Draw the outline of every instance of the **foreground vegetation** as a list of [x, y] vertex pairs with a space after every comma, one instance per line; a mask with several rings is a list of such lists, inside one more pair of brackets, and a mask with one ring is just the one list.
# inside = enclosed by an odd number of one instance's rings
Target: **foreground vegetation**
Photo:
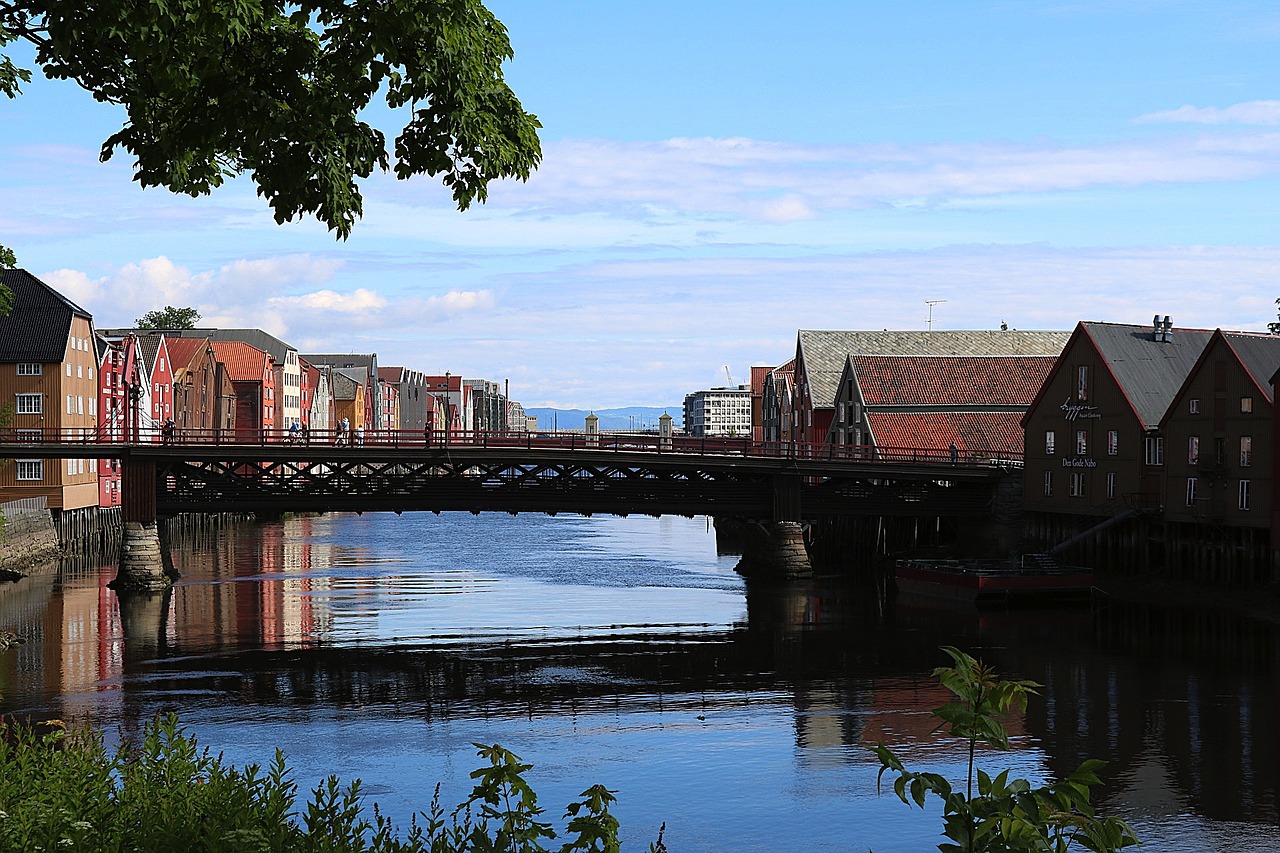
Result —
[[[566, 825], [559, 833], [548, 819], [525, 775], [532, 767], [501, 746], [476, 745], [482, 765], [470, 774], [475, 784], [470, 796], [450, 811], [440, 805], [438, 787], [428, 810], [415, 817], [402, 838], [376, 805], [366, 813], [359, 780], [344, 785], [332, 776], [316, 787], [302, 806], [281, 751], [268, 766], [233, 767], [200, 746], [172, 715], [148, 723], [140, 740], [108, 749], [100, 732], [45, 725], [42, 730], [0, 722], [0, 851], [64, 851], [246, 853], [553, 853], [619, 853], [619, 822], [609, 810], [617, 798], [602, 785], [591, 786], [564, 810]], [[873, 749], [881, 764], [878, 780], [892, 772], [896, 796], [922, 808], [931, 794], [943, 802], [943, 853], [1063, 853], [1078, 848], [1108, 853], [1139, 843], [1132, 829], [1120, 819], [1096, 817], [1089, 799], [1103, 761], [1087, 761], [1065, 780], [1037, 787], [1004, 771], [993, 777], [976, 767], [976, 747], [1011, 748], [1003, 718], [1024, 708], [1037, 683], [999, 680], [993, 670], [954, 648], [944, 647], [955, 663], [933, 672], [956, 698], [934, 711], [943, 730], [967, 743], [969, 768], [962, 789], [939, 774], [911, 771], [883, 744]], [[661, 830], [649, 853], [667, 853]], [[548, 848], [562, 833], [565, 841]]]
[[1060, 853], [1081, 848], [1100, 853], [1111, 853], [1139, 843], [1134, 831], [1120, 818], [1097, 818], [1090, 803], [1091, 789], [1101, 783], [1096, 773], [1106, 762], [1089, 759], [1063, 781], [1036, 787], [1024, 779], [1010, 778], [1008, 769], [993, 777], [975, 767], [977, 744], [1007, 751], [1011, 745], [1003, 720], [1013, 712], [1025, 710], [1028, 698], [1040, 685], [1030, 681], [1001, 681], [994, 670], [953, 647], [942, 648], [953, 659], [953, 666], [936, 668], [933, 673], [955, 698], [932, 713], [941, 720], [937, 728], [967, 742], [967, 773], [963, 790], [939, 774], [911, 771], [883, 744], [873, 749], [881, 764], [877, 782], [888, 772], [897, 773], [893, 790], [902, 801], [924, 807], [930, 794], [942, 800], [944, 815], [943, 835], [949, 840], [937, 846], [944, 853]]
[[[332, 776], [315, 788], [306, 804], [297, 804], [297, 790], [279, 750], [270, 766], [235, 768], [203, 748], [170, 715], [148, 724], [140, 742], [109, 750], [98, 731], [54, 729], [41, 735], [26, 726], [0, 725], [0, 851], [116, 851], [134, 853], [197, 851], [204, 853], [465, 853], [617, 853], [619, 824], [610, 811], [615, 793], [597, 784], [565, 809], [564, 843], [550, 848], [544, 844], [559, 837], [523, 775], [531, 768], [503, 747], [476, 745], [483, 765], [471, 774], [476, 783], [470, 797], [450, 812], [439, 804], [439, 787], [428, 811], [415, 819], [402, 838], [376, 806], [367, 814], [359, 781], [344, 785]], [[661, 832], [650, 853], [666, 853]]]

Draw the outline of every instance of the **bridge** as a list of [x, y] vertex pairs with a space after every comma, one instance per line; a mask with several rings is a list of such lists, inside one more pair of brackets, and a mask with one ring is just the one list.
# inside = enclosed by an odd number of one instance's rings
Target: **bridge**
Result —
[[136, 442], [101, 441], [95, 436], [0, 432], [0, 458], [117, 458], [123, 465], [123, 520], [153, 527], [156, 518], [198, 512], [469, 511], [735, 516], [769, 525], [789, 525], [794, 540], [800, 523], [831, 516], [984, 516], [990, 514], [997, 485], [1020, 460], [986, 454], [960, 456], [936, 449], [822, 445], [621, 433], [470, 433], [439, 436], [393, 430], [368, 435], [359, 443], [329, 433], [304, 440], [284, 434], [191, 432]]

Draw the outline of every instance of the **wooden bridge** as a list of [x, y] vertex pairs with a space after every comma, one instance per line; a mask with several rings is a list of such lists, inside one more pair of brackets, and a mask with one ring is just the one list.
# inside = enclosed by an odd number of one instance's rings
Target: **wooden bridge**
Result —
[[823, 516], [872, 515], [951, 516], [982, 515], [990, 510], [993, 482], [1021, 460], [985, 455], [960, 457], [932, 449], [820, 445], [626, 433], [464, 433], [444, 437], [392, 431], [369, 434], [359, 443], [328, 433], [303, 439], [286, 434], [190, 433], [135, 442], [116, 442], [70, 435], [9, 431], [0, 434], [0, 458], [114, 458], [122, 461], [125, 519], [145, 521], [186, 512], [433, 511], [729, 515], [765, 521], [800, 521]]

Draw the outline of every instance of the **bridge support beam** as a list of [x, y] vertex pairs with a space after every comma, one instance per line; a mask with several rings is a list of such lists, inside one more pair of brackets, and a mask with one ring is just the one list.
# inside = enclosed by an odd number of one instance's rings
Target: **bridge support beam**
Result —
[[758, 533], [747, 538], [743, 555], [735, 569], [745, 577], [777, 580], [807, 578], [813, 575], [812, 566], [806, 549], [801, 523], [793, 521], [777, 521], [760, 526]]
[[164, 551], [159, 535], [156, 517], [156, 467], [154, 461], [125, 458], [122, 468], [122, 517], [123, 525], [122, 548], [117, 576], [110, 586], [118, 591], [159, 592], [166, 590], [171, 586], [173, 577], [172, 569], [167, 569]]

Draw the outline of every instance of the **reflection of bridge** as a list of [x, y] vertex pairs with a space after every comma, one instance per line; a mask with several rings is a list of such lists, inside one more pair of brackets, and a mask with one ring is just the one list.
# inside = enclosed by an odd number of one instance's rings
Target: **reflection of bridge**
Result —
[[1009, 470], [988, 460], [955, 460], [946, 452], [904, 448], [803, 446], [732, 439], [706, 439], [610, 434], [471, 435], [443, 444], [395, 433], [378, 435], [357, 446], [278, 441], [250, 444], [213, 441], [123, 444], [74, 441], [0, 442], [0, 458], [120, 458], [123, 462], [123, 520], [153, 526], [156, 518], [185, 512], [434, 511], [718, 515], [789, 524], [831, 516], [982, 516], [990, 513], [997, 485]]

